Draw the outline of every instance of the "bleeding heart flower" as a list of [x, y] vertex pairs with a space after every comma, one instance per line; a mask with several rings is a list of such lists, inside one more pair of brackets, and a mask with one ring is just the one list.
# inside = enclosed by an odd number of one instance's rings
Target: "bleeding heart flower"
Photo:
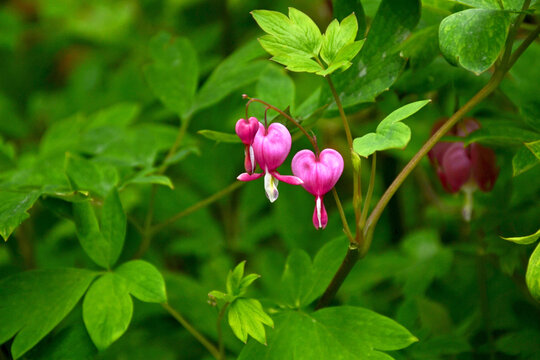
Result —
[[282, 175], [277, 172], [277, 168], [284, 162], [290, 151], [292, 139], [290, 134], [285, 126], [279, 123], [273, 123], [269, 125], [267, 130], [263, 125], [259, 123], [259, 128], [253, 142], [253, 149], [255, 160], [263, 172], [250, 174], [249, 172], [240, 174], [237, 179], [241, 181], [250, 181], [258, 179], [264, 175], [264, 185], [267, 198], [273, 203], [278, 197], [279, 193], [277, 187], [279, 180], [294, 185], [299, 185], [303, 183], [299, 177]]
[[[449, 192], [454, 193], [460, 190], [466, 184], [474, 184], [483, 191], [487, 192], [492, 189], [497, 178], [499, 170], [496, 166], [495, 154], [492, 150], [481, 145], [474, 143], [469, 146], [464, 146], [463, 142], [438, 142], [428, 154], [431, 162], [435, 167], [440, 180], [444, 188]], [[448, 132], [449, 135], [464, 137], [480, 128], [480, 124], [476, 120], [469, 118], [458, 124]], [[435, 124], [432, 130], [432, 133], [436, 132], [440, 127], [444, 121], [440, 121]]]
[[313, 223], [316, 229], [326, 228], [328, 217], [323, 201], [323, 196], [333, 188], [339, 179], [343, 171], [344, 165], [343, 159], [338, 151], [331, 149], [325, 149], [320, 153], [318, 157], [310, 150], [303, 150], [299, 152], [293, 157], [292, 164], [292, 170], [294, 175], [300, 178], [303, 182], [302, 186], [310, 193], [315, 196], [316, 203], [313, 215]]
[[235, 127], [235, 130], [238, 136], [241, 140], [245, 147], [245, 161], [244, 163], [247, 174], [252, 174], [255, 170], [256, 165], [254, 155], [252, 144], [259, 129], [259, 121], [254, 117], [250, 117], [247, 121], [243, 119], [238, 120]]

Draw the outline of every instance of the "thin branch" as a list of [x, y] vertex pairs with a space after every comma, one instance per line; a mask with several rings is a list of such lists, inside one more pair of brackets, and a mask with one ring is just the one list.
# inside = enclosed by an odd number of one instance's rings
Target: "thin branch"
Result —
[[354, 150], [353, 149], [353, 141], [347, 118], [344, 111], [341, 101], [332, 81], [330, 77], [331, 76], [326, 76], [327, 81], [334, 98], [340, 114], [345, 132], [350, 151]]
[[260, 103], [277, 112], [283, 116], [296, 126], [308, 138], [317, 154], [319, 154], [319, 149], [316, 140], [313, 136], [309, 135], [305, 128], [301, 125], [293, 118], [288, 114], [276, 107], [270, 104], [263, 100], [256, 98], [252, 98], [245, 94], [244, 93], [243, 98], [249, 99], [246, 105], [246, 118], [248, 115], [248, 107], [252, 102], [256, 102]]
[[167, 303], [162, 303], [162, 307], [173, 317], [192, 335], [207, 349], [216, 360], [220, 360], [220, 355], [219, 351], [214, 344], [213, 344], [202, 334], [196, 329], [179, 313], [174, 309]]
[[186, 209], [172, 216], [161, 223], [158, 224], [151, 228], [150, 232], [153, 234], [162, 230], [162, 229], [175, 222], [181, 218], [192, 213], [197, 210], [219, 199], [240, 187], [245, 183], [236, 181], [220, 191], [200, 201]]
[[339, 212], [343, 225], [345, 233], [349, 239], [350, 242], [354, 242], [354, 237], [353, 237], [348, 224], [342, 205], [336, 189], [334, 188], [333, 187], [332, 192]]
[[223, 337], [221, 324], [226, 310], [229, 304], [228, 302], [223, 305], [218, 315], [217, 323], [218, 343], [219, 352], [220, 356], [219, 359], [222, 360], [226, 360], [226, 356], [225, 355]]

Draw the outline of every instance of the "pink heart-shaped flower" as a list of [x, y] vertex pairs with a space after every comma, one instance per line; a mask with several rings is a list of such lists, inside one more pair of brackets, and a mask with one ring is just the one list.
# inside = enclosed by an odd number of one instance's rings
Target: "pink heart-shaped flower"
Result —
[[338, 151], [331, 149], [325, 149], [320, 153], [318, 157], [310, 150], [303, 150], [299, 152], [293, 157], [292, 164], [292, 170], [294, 175], [303, 181], [303, 187], [316, 198], [316, 204], [313, 216], [313, 223], [316, 229], [326, 228], [328, 219], [327, 214], [322, 200], [323, 196], [333, 188], [342, 174], [344, 165], [343, 159]]

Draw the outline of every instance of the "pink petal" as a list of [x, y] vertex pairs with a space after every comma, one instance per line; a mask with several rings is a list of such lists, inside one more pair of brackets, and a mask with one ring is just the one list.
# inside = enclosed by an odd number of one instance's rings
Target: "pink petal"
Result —
[[303, 181], [299, 178], [295, 176], [287, 175], [282, 175], [277, 172], [277, 171], [270, 172], [274, 177], [280, 181], [293, 185], [299, 185], [303, 184]]
[[494, 151], [479, 144], [471, 144], [470, 149], [472, 165], [472, 172], [478, 186], [482, 191], [486, 192], [492, 189], [499, 174], [499, 170], [496, 165], [496, 160]]
[[285, 126], [279, 123], [272, 123], [266, 130], [262, 124], [259, 125], [259, 130], [255, 138], [253, 145], [256, 160], [260, 167], [265, 170], [272, 171], [276, 169], [284, 162], [288, 155], [290, 150], [292, 141], [290, 133]]
[[446, 182], [447, 188], [450, 192], [456, 192], [469, 180], [471, 172], [471, 161], [462, 143], [454, 143], [446, 152], [443, 158], [441, 170], [444, 174]]
[[326, 211], [322, 197], [316, 197], [316, 205], [314, 210], [313, 217], [312, 216], [313, 223], [316, 229], [323, 229], [327, 226], [328, 220], [327, 212]]
[[251, 145], [250, 145], [245, 144], [245, 159], [244, 163], [245, 169], [248, 174], [252, 174], [255, 171], [256, 165], [253, 148]]
[[343, 159], [339, 152], [332, 149], [325, 149], [320, 154], [318, 159], [312, 151], [308, 150], [302, 150], [295, 155], [292, 161], [292, 168], [293, 174], [303, 180], [304, 184], [302, 185], [307, 191], [316, 196], [322, 196], [333, 188], [339, 179], [343, 171]]
[[257, 133], [259, 129], [259, 121], [254, 117], [250, 117], [247, 122], [244, 118], [237, 121], [235, 128], [236, 133], [244, 144], [248, 145], [252, 144]]
[[241, 173], [237, 178], [237, 180], [246, 182], [255, 180], [263, 176], [265, 174], [263, 173], [255, 173], [251, 174], [245, 173]]

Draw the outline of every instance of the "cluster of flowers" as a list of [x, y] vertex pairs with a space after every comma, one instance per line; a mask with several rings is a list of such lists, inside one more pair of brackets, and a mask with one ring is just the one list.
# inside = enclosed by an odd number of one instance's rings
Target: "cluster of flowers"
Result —
[[[278, 197], [279, 193], [277, 187], [279, 181], [294, 185], [301, 185], [305, 190], [314, 195], [316, 204], [313, 215], [313, 223], [316, 229], [324, 229], [329, 221], [322, 197], [333, 188], [342, 174], [344, 165], [343, 159], [338, 151], [331, 149], [325, 149], [316, 155], [311, 150], [301, 150], [293, 158], [291, 166], [294, 175], [282, 175], [276, 170], [287, 158], [291, 148], [291, 136], [287, 128], [279, 123], [273, 123], [266, 127], [253, 116], [248, 119], [240, 119], [236, 124], [235, 130], [245, 147], [245, 172], [238, 176], [239, 181], [252, 181], [264, 176], [264, 186], [267, 198], [273, 203]], [[260, 167], [262, 173], [255, 173], [256, 165]]]

